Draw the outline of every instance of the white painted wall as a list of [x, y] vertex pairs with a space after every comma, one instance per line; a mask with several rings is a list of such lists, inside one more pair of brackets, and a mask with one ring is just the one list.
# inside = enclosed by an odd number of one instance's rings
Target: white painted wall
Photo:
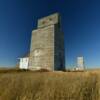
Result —
[[84, 58], [82, 57], [77, 57], [77, 65], [78, 69], [84, 69]]
[[30, 58], [26, 57], [24, 58], [20, 58], [19, 67], [21, 69], [28, 69], [29, 59]]

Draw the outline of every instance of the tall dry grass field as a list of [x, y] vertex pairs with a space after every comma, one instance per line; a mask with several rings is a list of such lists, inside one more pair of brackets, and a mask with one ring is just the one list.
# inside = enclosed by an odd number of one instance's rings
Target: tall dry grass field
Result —
[[95, 72], [97, 71], [93, 72], [14, 72], [0, 73], [0, 100], [100, 100], [100, 76], [99, 72]]

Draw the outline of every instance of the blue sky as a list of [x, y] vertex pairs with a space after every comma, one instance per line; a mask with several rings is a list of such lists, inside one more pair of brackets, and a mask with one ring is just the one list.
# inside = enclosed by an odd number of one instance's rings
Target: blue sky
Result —
[[88, 68], [99, 67], [100, 69], [100, 1], [98, 0], [0, 0], [0, 66], [13, 66], [18, 62], [17, 58], [18, 58], [29, 52], [30, 43], [31, 35], [31, 31], [36, 28], [38, 18], [40, 18], [56, 12], [58, 12], [61, 14], [62, 22], [62, 28], [65, 35], [65, 48], [66, 54], [65, 52], [66, 60], [66, 66], [71, 66], [76, 64], [76, 57], [79, 56], [84, 56], [85, 60], [85, 63]]

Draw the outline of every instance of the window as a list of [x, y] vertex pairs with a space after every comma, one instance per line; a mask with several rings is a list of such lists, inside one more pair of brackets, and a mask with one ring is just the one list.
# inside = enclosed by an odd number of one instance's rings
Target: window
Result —
[[43, 21], [42, 24], [45, 24], [47, 22]]
[[52, 18], [49, 18], [50, 21], [52, 21]]

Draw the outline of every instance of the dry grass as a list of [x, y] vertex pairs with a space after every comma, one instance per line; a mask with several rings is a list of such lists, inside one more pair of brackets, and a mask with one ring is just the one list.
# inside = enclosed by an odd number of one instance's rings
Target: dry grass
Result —
[[92, 71], [86, 72], [31, 72], [27, 71], [29, 72], [16, 72], [0, 73], [0, 100], [100, 100], [100, 81], [99, 72], [90, 72]]

